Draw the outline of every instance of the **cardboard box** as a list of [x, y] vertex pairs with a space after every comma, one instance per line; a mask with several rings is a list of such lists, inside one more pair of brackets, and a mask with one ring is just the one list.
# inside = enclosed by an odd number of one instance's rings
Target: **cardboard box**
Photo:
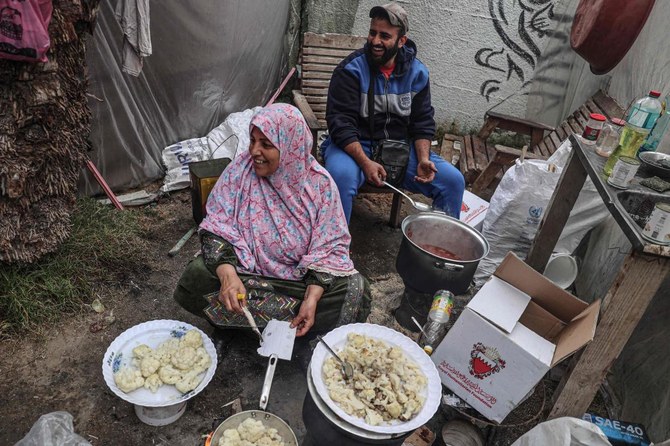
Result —
[[482, 230], [484, 220], [489, 207], [489, 203], [472, 193], [466, 190], [464, 193], [460, 216], [459, 220], [480, 231]]
[[512, 253], [508, 254], [489, 280], [471, 300], [431, 357], [437, 367], [443, 384], [487, 418], [500, 423], [521, 402], [552, 367], [578, 350], [593, 339], [600, 306], [599, 300], [589, 305], [560, 288], [527, 265]]

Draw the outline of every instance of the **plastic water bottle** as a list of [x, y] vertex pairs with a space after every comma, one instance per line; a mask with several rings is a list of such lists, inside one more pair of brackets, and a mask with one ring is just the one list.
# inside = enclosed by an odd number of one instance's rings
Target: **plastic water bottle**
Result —
[[428, 314], [427, 321], [423, 328], [422, 334], [419, 340], [419, 345], [430, 355], [447, 333], [449, 320], [451, 315], [454, 303], [453, 302], [454, 295], [450, 291], [444, 290], [438, 290], [434, 295], [430, 310]]
[[656, 123], [644, 143], [640, 148], [640, 151], [656, 151], [661, 140], [662, 140], [670, 122], [670, 110], [668, 110], [668, 106], [670, 103], [670, 94], [667, 94], [662, 102], [662, 109], [661, 116], [656, 121]]
[[662, 112], [663, 106], [661, 102], [658, 98], [660, 97], [660, 92], [653, 90], [649, 92], [648, 96], [638, 99], [633, 105], [626, 119], [629, 124], [651, 131]]

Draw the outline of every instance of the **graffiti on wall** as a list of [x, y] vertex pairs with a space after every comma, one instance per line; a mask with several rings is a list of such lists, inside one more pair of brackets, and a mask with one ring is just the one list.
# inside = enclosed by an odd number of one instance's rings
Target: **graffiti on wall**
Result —
[[485, 47], [477, 51], [474, 58], [476, 63], [491, 72], [491, 77], [482, 83], [479, 93], [489, 101], [492, 94], [499, 90], [502, 84], [509, 81], [514, 77], [521, 81], [522, 88], [527, 86], [539, 60], [541, 53], [540, 44], [543, 39], [550, 31], [550, 26], [554, 17], [554, 0], [488, 0], [488, 6], [494, 28], [501, 41], [501, 47]]

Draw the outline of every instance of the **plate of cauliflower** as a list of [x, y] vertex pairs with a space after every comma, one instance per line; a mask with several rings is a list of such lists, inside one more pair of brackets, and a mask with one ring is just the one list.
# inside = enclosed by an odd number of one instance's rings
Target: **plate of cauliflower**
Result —
[[271, 413], [258, 410], [249, 410], [233, 415], [220, 424], [214, 432], [211, 439], [211, 446], [297, 446], [297, 440], [292, 430], [282, 419]]
[[351, 363], [354, 369], [354, 377], [349, 380], [345, 379], [337, 362], [322, 344], [318, 344], [313, 353], [311, 364], [311, 376], [317, 393], [334, 413], [348, 423], [368, 431], [386, 434], [409, 432], [425, 424], [438, 411], [441, 395], [441, 381], [434, 363], [414, 341], [393, 329], [373, 324], [356, 323], [338, 327], [324, 336], [324, 340], [345, 360]]
[[161, 407], [174, 405], [189, 399], [201, 391], [211, 380], [216, 369], [216, 353], [213, 343], [202, 331], [187, 323], [171, 320], [156, 320], [137, 325], [121, 333], [111, 344], [104, 355], [102, 369], [105, 382], [114, 393], [124, 400], [137, 405], [148, 407]]

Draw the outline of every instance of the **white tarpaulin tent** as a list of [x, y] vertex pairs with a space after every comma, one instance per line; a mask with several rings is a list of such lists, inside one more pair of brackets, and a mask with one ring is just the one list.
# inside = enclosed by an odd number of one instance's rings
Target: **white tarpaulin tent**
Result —
[[[94, 36], [88, 43], [87, 58], [89, 69], [89, 104], [92, 110], [91, 158], [111, 187], [117, 190], [138, 186], [162, 177], [165, 172], [159, 157], [163, 148], [175, 142], [205, 135], [232, 113], [260, 105], [269, 99], [288, 70], [286, 34], [289, 21], [289, 0], [240, 0], [221, 2], [198, 0], [186, 2], [150, 2], [150, 25], [153, 54], [145, 59], [141, 74], [137, 78], [121, 72], [122, 30], [113, 13], [119, 0], [101, 3]], [[98, 185], [85, 173], [79, 186], [82, 192], [88, 194], [99, 192]]]

